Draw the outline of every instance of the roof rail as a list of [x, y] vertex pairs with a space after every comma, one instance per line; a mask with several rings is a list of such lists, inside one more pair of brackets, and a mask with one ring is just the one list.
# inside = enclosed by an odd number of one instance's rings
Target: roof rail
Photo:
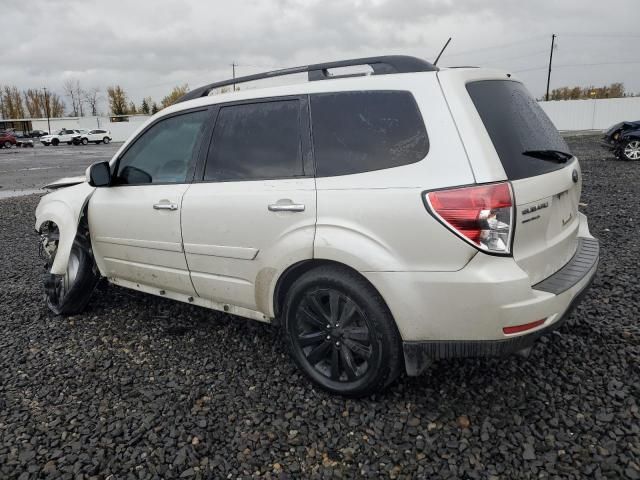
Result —
[[424, 60], [410, 56], [393, 55], [395, 56], [385, 56], [361, 58], [309, 65], [283, 69], [230, 79], [213, 83], [200, 87], [189, 92], [175, 102], [178, 103], [209, 95], [213, 89], [252, 81], [289, 75], [308, 72], [308, 81], [314, 81], [353, 76], [355, 75], [334, 76], [329, 73], [328, 69], [356, 66], [369, 65], [373, 71], [372, 75], [379, 75], [399, 73], [437, 71], [438, 67]]

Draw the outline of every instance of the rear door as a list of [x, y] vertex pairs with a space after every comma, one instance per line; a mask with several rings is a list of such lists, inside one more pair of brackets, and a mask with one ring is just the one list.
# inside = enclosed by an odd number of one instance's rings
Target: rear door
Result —
[[316, 195], [310, 151], [310, 137], [306, 97], [288, 97], [266, 100], [226, 104], [219, 108], [206, 160], [197, 176], [199, 180], [188, 189], [182, 203], [182, 233], [185, 252], [193, 284], [199, 296], [221, 303], [226, 303], [270, 314], [270, 290], [281, 272], [290, 265], [312, 257], [316, 217]]
[[[478, 183], [502, 180], [511, 180], [516, 204], [516, 219], [513, 248], [514, 259], [535, 284], [554, 273], [570, 260], [576, 250], [579, 225], [578, 206], [581, 193], [582, 178], [578, 160], [571, 154], [568, 146], [548, 117], [522, 84], [504, 75], [483, 77], [486, 73], [471, 73], [458, 76], [457, 82], [448, 82], [447, 74], [443, 76], [443, 85], [448, 101], [454, 93], [460, 98], [452, 100], [454, 118], [459, 125]], [[467, 105], [459, 110], [455, 108], [466, 101]]]

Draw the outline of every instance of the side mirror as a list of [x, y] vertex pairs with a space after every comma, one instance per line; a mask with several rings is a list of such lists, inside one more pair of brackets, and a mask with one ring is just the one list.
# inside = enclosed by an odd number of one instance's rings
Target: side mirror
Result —
[[92, 164], [86, 171], [86, 178], [89, 185], [95, 187], [100, 187], [109, 186], [111, 182], [111, 173], [110, 169], [109, 162], [105, 161]]

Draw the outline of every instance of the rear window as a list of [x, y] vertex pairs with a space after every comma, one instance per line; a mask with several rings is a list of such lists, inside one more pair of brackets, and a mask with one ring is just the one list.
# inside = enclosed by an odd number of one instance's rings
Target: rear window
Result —
[[468, 83], [467, 90], [483, 122], [497, 152], [508, 178], [514, 180], [540, 175], [562, 168], [567, 164], [537, 158], [522, 153], [528, 151], [553, 150], [570, 153], [570, 149], [553, 124], [536, 101], [520, 82], [505, 80], [485, 80]]
[[311, 109], [314, 151], [316, 162], [316, 175], [320, 177], [345, 175], [396, 167], [418, 162], [426, 156], [429, 146], [427, 134], [423, 121], [413, 96], [409, 92], [399, 91], [360, 91], [319, 94], [311, 95]]

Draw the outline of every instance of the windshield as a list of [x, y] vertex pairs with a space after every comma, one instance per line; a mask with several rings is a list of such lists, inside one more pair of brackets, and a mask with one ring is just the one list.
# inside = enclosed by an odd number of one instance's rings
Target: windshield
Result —
[[570, 156], [570, 149], [551, 121], [536, 101], [521, 83], [509, 80], [485, 80], [467, 83], [467, 90], [484, 124], [509, 179], [514, 180], [540, 175], [563, 167], [565, 162], [553, 162], [547, 161], [551, 155]]

